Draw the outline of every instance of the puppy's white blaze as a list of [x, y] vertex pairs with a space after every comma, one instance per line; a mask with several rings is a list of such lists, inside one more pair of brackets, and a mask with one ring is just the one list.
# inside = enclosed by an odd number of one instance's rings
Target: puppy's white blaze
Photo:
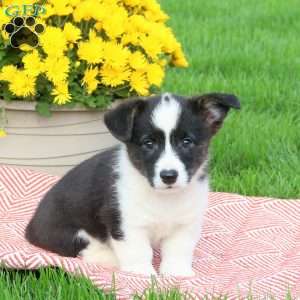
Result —
[[165, 188], [167, 185], [163, 183], [160, 177], [160, 172], [163, 170], [176, 170], [178, 173], [178, 177], [176, 182], [172, 187], [181, 187], [187, 185], [188, 176], [184, 165], [179, 158], [176, 153], [173, 149], [170, 142], [170, 136], [172, 132], [176, 127], [182, 109], [179, 103], [173, 98], [171, 94], [166, 93], [162, 95], [162, 99], [158, 105], [154, 110], [152, 116], [152, 121], [155, 126], [163, 131], [165, 136], [165, 148], [160, 157], [157, 161], [155, 165], [155, 172], [153, 181], [155, 188]]
[[163, 94], [160, 102], [154, 110], [152, 114], [152, 122], [155, 126], [163, 131], [167, 134], [169, 134], [176, 126], [176, 125], [181, 113], [181, 107], [179, 103], [173, 98], [171, 94], [167, 93]]
[[183, 187], [187, 184], [188, 180], [188, 175], [186, 171], [186, 169], [184, 165], [175, 152], [172, 147], [169, 140], [169, 136], [167, 137], [166, 138], [166, 142], [165, 149], [161, 156], [157, 161], [155, 165], [155, 174], [153, 182], [155, 187], [158, 188], [164, 188], [168, 186], [164, 183], [163, 183], [160, 176], [160, 172], [163, 170], [176, 170], [178, 173], [178, 177], [176, 181], [172, 186], [175, 187]]
[[105, 267], [118, 267], [119, 265], [118, 260], [112, 249], [110, 247], [108, 243], [103, 243], [101, 242], [97, 239], [88, 234], [85, 230], [81, 229], [77, 232], [77, 237], [81, 238], [89, 243], [86, 248], [80, 251], [79, 256], [80, 256], [86, 261], [92, 263], [97, 263]]

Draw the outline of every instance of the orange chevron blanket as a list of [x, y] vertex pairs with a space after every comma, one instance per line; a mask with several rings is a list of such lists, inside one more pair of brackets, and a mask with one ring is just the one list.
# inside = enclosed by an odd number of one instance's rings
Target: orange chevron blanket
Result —
[[[282, 300], [289, 287], [295, 297], [300, 295], [300, 200], [284, 200], [243, 196], [225, 193], [210, 193], [209, 206], [205, 219], [203, 234], [195, 252], [193, 266], [197, 276], [191, 278], [157, 277], [158, 285], [162, 287], [177, 287], [184, 291], [188, 291], [196, 300], [207, 294], [227, 294], [229, 299], [246, 296], [251, 289], [253, 296], [273, 295]], [[85, 263], [80, 258], [65, 258], [30, 245], [24, 238], [24, 230], [38, 203], [45, 193], [59, 178], [34, 171], [0, 166], [0, 262], [10, 268], [19, 269], [34, 269], [45, 266], [58, 266], [71, 273], [79, 272], [88, 277], [98, 286], [102, 288], [109, 288], [112, 281], [112, 272], [115, 272], [116, 287], [119, 299], [128, 299], [136, 292], [141, 292], [151, 284], [150, 278], [114, 270], [106, 269], [98, 265]], [[154, 263], [156, 267], [159, 263], [159, 252], [155, 252]]]

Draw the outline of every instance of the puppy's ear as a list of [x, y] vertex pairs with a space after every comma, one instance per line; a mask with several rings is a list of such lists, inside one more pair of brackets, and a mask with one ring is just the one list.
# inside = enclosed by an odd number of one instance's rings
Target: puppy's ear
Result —
[[105, 114], [104, 119], [105, 124], [114, 137], [123, 142], [127, 142], [131, 139], [132, 131], [134, 123], [134, 118], [139, 110], [145, 105], [145, 101], [141, 99], [132, 99], [134, 100], [129, 100], [119, 105], [115, 108], [109, 111]]
[[230, 108], [240, 109], [240, 103], [238, 99], [235, 95], [230, 94], [218, 93], [210, 93], [190, 98], [193, 109], [197, 111], [205, 121], [211, 129], [213, 135], [216, 133], [222, 125], [223, 122]]

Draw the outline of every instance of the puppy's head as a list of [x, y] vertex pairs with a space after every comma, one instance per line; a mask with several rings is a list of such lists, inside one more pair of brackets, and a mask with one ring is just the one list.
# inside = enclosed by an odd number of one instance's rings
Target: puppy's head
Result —
[[146, 177], [153, 188], [162, 190], [186, 187], [194, 176], [203, 176], [202, 172], [207, 160], [209, 142], [212, 137], [220, 128], [230, 108], [240, 108], [240, 103], [234, 95], [214, 93], [188, 98], [170, 94], [165, 94], [145, 99], [136, 99], [125, 102], [105, 115], [105, 124], [115, 137], [126, 145], [129, 158], [137, 170]]

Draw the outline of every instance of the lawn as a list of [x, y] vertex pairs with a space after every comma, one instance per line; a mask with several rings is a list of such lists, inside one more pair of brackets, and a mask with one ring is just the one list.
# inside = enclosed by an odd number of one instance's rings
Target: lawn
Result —
[[[281, 1], [267, 0], [263, 1], [257, 0], [248, 1], [244, 0], [187, 0], [183, 1], [163, 0], [162, 5], [171, 18], [169, 22], [182, 43], [191, 66], [184, 70], [169, 70], [163, 90], [186, 95], [215, 91], [222, 91], [236, 94], [240, 98], [242, 105], [241, 111], [231, 113], [221, 131], [213, 141], [211, 157], [211, 181], [213, 190], [284, 198], [300, 198], [300, 99], [299, 101], [300, 87], [300, 15], [298, 0]], [[113, 294], [106, 296], [84, 279], [74, 279], [59, 271], [48, 270], [38, 273], [0, 272], [0, 300], [13, 299], [114, 299]], [[161, 294], [149, 293], [143, 299], [183, 299], [177, 291]]]
[[300, 103], [299, 99], [300, 89], [300, 41], [297, 37], [300, 29], [300, 17], [299, 4], [296, 0], [282, 1], [267, 0], [263, 1], [230, 0], [224, 1], [188, 0], [184, 2], [165, 0], [162, 5], [171, 16], [170, 24], [183, 44], [191, 66], [185, 70], [169, 71], [164, 89], [181, 94], [193, 94], [212, 91], [222, 91], [231, 92], [239, 96], [242, 104], [242, 110], [231, 114], [224, 127], [214, 141], [212, 151], [211, 172], [212, 186], [213, 190], [235, 192], [250, 195], [260, 195], [287, 198], [300, 198]]

